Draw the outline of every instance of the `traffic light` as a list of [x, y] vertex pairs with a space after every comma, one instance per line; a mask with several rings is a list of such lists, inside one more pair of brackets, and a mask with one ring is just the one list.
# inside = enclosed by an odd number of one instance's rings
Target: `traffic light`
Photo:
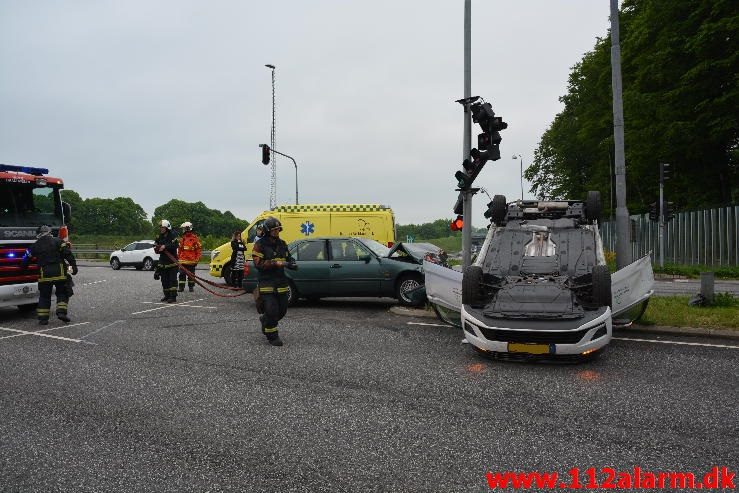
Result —
[[450, 223], [450, 227], [451, 231], [461, 231], [463, 228], [464, 223], [463, 218], [463, 216], [459, 215], [458, 215], [456, 219], [455, 219]]
[[271, 149], [270, 149], [269, 145], [265, 144], [259, 144], [262, 149], [262, 163], [267, 166], [270, 162]]
[[674, 203], [669, 201], [664, 201], [664, 207], [663, 211], [664, 215], [664, 221], [669, 221], [675, 217], [675, 212]]
[[470, 159], [466, 159], [463, 163], [463, 170], [455, 172], [459, 189], [468, 190], [484, 166], [487, 161], [493, 161], [501, 159], [499, 145], [502, 139], [499, 132], [509, 125], [500, 117], [496, 117], [490, 103], [475, 102], [469, 106], [472, 116], [473, 122], [479, 124], [483, 132], [478, 135], [478, 147], [470, 150]]
[[463, 214], [463, 194], [461, 191], [458, 195], [458, 199], [455, 203], [453, 210], [454, 214], [461, 215]]
[[649, 220], [654, 221], [658, 221], [659, 219], [659, 214], [657, 201], [650, 204]]
[[660, 163], [659, 166], [659, 183], [663, 185], [665, 181], [670, 179], [670, 172], [671, 172], [669, 163]]

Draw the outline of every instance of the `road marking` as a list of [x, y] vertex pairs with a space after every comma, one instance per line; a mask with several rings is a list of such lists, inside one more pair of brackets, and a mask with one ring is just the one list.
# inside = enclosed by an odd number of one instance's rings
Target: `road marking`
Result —
[[163, 309], [172, 307], [180, 305], [185, 305], [188, 303], [193, 303], [197, 301], [201, 301], [205, 298], [200, 298], [202, 299], [198, 299], [180, 303], [169, 304], [169, 303], [159, 307], [147, 310], [140, 311], [132, 313], [131, 315], [133, 315], [145, 313]]
[[[41, 333], [41, 331], [36, 332], [19, 330], [20, 329], [13, 329], [2, 327], [0, 327], [0, 330], [4, 330], [17, 333], [20, 335], [30, 335], [72, 342], [90, 344], [95, 344], [90, 342], [77, 339], [68, 338], [59, 336], [55, 336], [50, 334]], [[56, 329], [63, 327], [53, 328]], [[50, 328], [46, 330], [51, 330]]]
[[453, 327], [452, 325], [446, 324], [435, 324], [431, 323], [411, 322], [407, 322], [408, 325], [432, 326], [435, 327]]
[[681, 345], [696, 346], [711, 347], [733, 349], [739, 349], [739, 346], [728, 345], [712, 344], [705, 343], [687, 342], [678, 341], [662, 340], [655, 340], [635, 338], [623, 338], [613, 337], [612, 339], [616, 340], [629, 341], [644, 342], [657, 343], [668, 344]]
[[[218, 307], [210, 306], [193, 305], [183, 304], [177, 304], [173, 306], [182, 306], [186, 307], [203, 308], [215, 309]], [[141, 302], [147, 304], [164, 305], [168, 305], [170, 304], [159, 302]], [[190, 302], [182, 302], [185, 303], [192, 303]]]
[[93, 285], [95, 284], [104, 283], [108, 281], [104, 279], [105, 280], [101, 280], [85, 283], [80, 285], [83, 286]]
[[104, 329], [109, 327], [117, 323], [122, 322], [125, 320], [117, 320], [107, 325], [96, 330], [81, 337], [81, 339], [84, 339], [103, 330]]
[[[37, 331], [31, 331], [34, 333], [42, 333], [54, 330], [89, 324], [91, 322], [81, 322], [69, 325], [64, 325], [56, 327], [49, 328]], [[0, 337], [0, 340], [5, 339], [20, 337], [27, 335], [28, 334], [15, 334], [15, 335]], [[4, 329], [1, 326], [0, 329]], [[12, 329], [6, 329], [9, 330], [14, 330]]]

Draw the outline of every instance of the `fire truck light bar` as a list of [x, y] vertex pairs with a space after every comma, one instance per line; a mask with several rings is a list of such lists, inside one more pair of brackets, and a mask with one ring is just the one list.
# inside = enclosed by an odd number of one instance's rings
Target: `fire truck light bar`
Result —
[[0, 164], [0, 171], [8, 171], [21, 172], [29, 174], [38, 176], [48, 174], [49, 170], [44, 168], [40, 168], [25, 166], [18, 166], [14, 165]]

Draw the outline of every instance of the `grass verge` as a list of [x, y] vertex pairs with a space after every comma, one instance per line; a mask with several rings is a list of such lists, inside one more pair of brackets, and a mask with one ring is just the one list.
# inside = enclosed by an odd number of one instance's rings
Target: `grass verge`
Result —
[[700, 307], [700, 306], [688, 306], [689, 296], [676, 296], [662, 297], [652, 296], [645, 314], [637, 323], [641, 325], [650, 325], [684, 327], [721, 328], [727, 328], [739, 330], [739, 299], [733, 297], [729, 294], [721, 294], [716, 297], [721, 306]]

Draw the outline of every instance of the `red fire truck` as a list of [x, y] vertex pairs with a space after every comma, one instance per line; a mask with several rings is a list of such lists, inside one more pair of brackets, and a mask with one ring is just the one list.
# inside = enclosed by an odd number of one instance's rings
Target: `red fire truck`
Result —
[[42, 225], [50, 226], [54, 235], [63, 238], [67, 237], [66, 221], [70, 219], [71, 211], [70, 205], [61, 200], [62, 180], [48, 175], [48, 169], [0, 164], [0, 306], [18, 306], [22, 311], [35, 308], [38, 295], [37, 285], [38, 273], [38, 266], [31, 262], [24, 269], [22, 261], [26, 249], [36, 241], [36, 229]]

